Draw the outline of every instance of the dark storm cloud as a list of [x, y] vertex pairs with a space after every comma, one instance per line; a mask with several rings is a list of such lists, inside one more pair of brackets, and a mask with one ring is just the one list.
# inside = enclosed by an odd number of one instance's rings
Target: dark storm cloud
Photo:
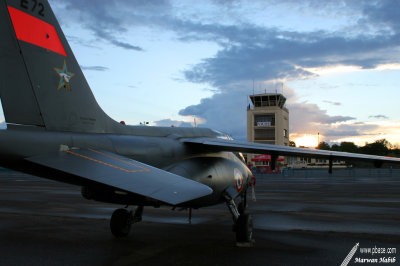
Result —
[[[249, 25], [242, 29], [238, 27], [228, 26], [225, 30], [220, 27], [213, 29], [206, 25], [207, 33], [214, 35], [223, 47], [214, 57], [205, 59], [200, 63], [185, 71], [185, 77], [191, 82], [208, 83], [218, 87], [227, 83], [250, 79], [263, 80], [283, 78], [289, 79], [309, 77], [313, 74], [303, 68], [343, 64], [344, 65], [356, 65], [365, 68], [371, 68], [383, 63], [394, 63], [399, 61], [400, 57], [396, 54], [386, 52], [398, 46], [397, 38], [388, 36], [358, 36], [352, 39], [340, 36], [336, 36], [323, 32], [304, 33], [280, 32]], [[196, 29], [202, 32], [201, 27]], [[205, 40], [211, 37], [206, 35]]]
[[[399, 54], [392, 52], [399, 47], [399, 34], [387, 35], [375, 35], [361, 34], [351, 37], [347, 36], [345, 32], [333, 32], [319, 31], [306, 33], [283, 31], [273, 28], [265, 28], [249, 24], [233, 25], [226, 26], [211, 24], [197, 24], [188, 22], [175, 24], [175, 30], [182, 32], [182, 39], [191, 40], [215, 40], [223, 47], [214, 57], [205, 59], [200, 63], [185, 71], [185, 76], [189, 81], [201, 83], [208, 83], [218, 87], [231, 82], [254, 79], [259, 80], [308, 77], [313, 75], [302, 68], [317, 67], [342, 64], [347, 65], [355, 65], [365, 68], [372, 68], [384, 63], [397, 63], [400, 59]], [[395, 8], [400, 2], [396, 1], [389, 1], [375, 5], [371, 4], [372, 1], [360, 1], [359, 6], [365, 5], [363, 23], [372, 23], [377, 20], [385, 21], [386, 13], [393, 19], [393, 24], [399, 25], [398, 21], [400, 17], [399, 8]], [[338, 3], [342, 8], [346, 4], [354, 8], [354, 3], [350, 1]], [[318, 1], [308, 1], [308, 6], [318, 7]], [[336, 4], [330, 3], [331, 8]], [[373, 13], [376, 8], [377, 14]]]
[[396, 0], [387, 0], [383, 1], [370, 1], [366, 2], [364, 7], [363, 12], [365, 16], [365, 20], [368, 20], [373, 22], [380, 23], [389, 27], [393, 30], [398, 33], [400, 29], [400, 1]]

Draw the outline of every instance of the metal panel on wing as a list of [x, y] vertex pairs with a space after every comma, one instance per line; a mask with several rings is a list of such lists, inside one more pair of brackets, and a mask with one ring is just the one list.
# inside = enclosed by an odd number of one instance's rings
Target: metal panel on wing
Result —
[[257, 143], [222, 139], [216, 138], [187, 138], [180, 140], [185, 143], [195, 145], [199, 145], [209, 150], [218, 151], [232, 151], [254, 153], [271, 154], [287, 156], [313, 157], [320, 158], [328, 158], [348, 160], [377, 161], [396, 163], [400, 163], [400, 158], [387, 157], [372, 155], [333, 151], [291, 147]]
[[67, 150], [58, 152], [51, 154], [35, 156], [26, 158], [26, 160], [91, 180], [100, 183], [104, 184], [126, 191], [142, 195], [174, 205], [204, 196], [212, 193], [212, 189], [200, 183], [191, 180], [168, 172], [139, 162], [110, 152], [90, 149], [69, 149]]

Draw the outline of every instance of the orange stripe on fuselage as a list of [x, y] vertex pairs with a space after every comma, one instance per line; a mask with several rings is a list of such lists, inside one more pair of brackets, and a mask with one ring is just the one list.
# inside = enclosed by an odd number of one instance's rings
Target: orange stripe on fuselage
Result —
[[8, 6], [8, 9], [17, 38], [19, 40], [33, 44], [60, 54], [67, 57], [65, 50], [53, 25], [51, 25], [39, 19], [17, 9], [12, 7]]

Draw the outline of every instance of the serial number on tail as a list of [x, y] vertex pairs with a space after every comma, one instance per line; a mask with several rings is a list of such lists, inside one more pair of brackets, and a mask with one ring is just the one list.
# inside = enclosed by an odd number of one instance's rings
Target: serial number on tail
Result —
[[39, 15], [43, 17], [45, 16], [44, 13], [45, 8], [44, 7], [43, 3], [41, 3], [36, 0], [21, 0], [20, 3], [20, 7], [22, 8], [38, 14]]

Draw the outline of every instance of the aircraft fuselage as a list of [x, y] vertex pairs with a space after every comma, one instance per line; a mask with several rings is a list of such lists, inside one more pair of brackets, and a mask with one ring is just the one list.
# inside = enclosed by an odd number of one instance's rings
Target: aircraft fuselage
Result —
[[[246, 190], [250, 179], [251, 173], [243, 162], [234, 154], [230, 152], [208, 152], [204, 150], [193, 150], [179, 140], [183, 135], [170, 134], [166, 137], [157, 135], [164, 134], [162, 130], [172, 132], [174, 128], [148, 128], [136, 127], [140, 130], [145, 131], [162, 129], [159, 133], [153, 132], [152, 136], [147, 136], [120, 134], [82, 133], [47, 131], [39, 128], [19, 126], [10, 126], [7, 130], [0, 130], [0, 166], [47, 178], [69, 183], [83, 187], [82, 193], [85, 198], [106, 202], [134, 205], [149, 205], [158, 206], [164, 203], [138, 195], [104, 187], [100, 184], [95, 185], [82, 178], [46, 167], [33, 164], [25, 159], [36, 155], [53, 153], [58, 151], [63, 147], [100, 150], [114, 153], [167, 171], [199, 182], [213, 188], [213, 193], [209, 195], [186, 203], [181, 206], [199, 207], [217, 204], [225, 201], [222, 193], [230, 187], [231, 196], [235, 197], [242, 191]], [[238, 169], [243, 176], [243, 187], [235, 192], [235, 178], [233, 169]], [[182, 129], [176, 128], [176, 132], [182, 134]], [[194, 131], [190, 129], [192, 136]]]

